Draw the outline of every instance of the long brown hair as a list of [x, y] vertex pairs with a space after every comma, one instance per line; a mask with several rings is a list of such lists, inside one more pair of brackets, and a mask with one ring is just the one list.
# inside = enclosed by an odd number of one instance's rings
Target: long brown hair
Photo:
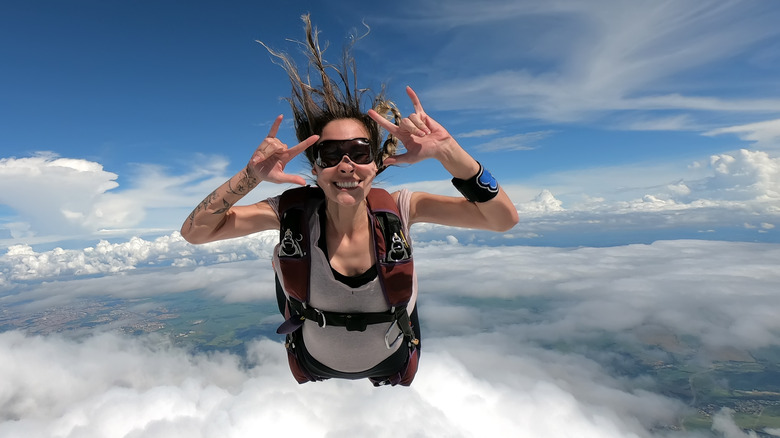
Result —
[[[291, 96], [286, 99], [292, 108], [296, 136], [300, 142], [312, 135], [321, 135], [324, 128], [331, 121], [343, 119], [355, 119], [366, 127], [376, 158], [378, 173], [384, 170], [383, 159], [396, 153], [398, 140], [390, 134], [383, 139], [383, 131], [374, 120], [369, 117], [363, 109], [362, 102], [366, 100], [370, 90], [366, 88], [358, 88], [356, 63], [351, 51], [353, 45], [367, 34], [357, 37], [353, 37], [351, 43], [344, 47], [339, 64], [331, 64], [324, 59], [318, 36], [320, 31], [312, 25], [310, 15], [306, 14], [301, 17], [305, 26], [305, 42], [299, 42], [308, 60], [308, 68], [306, 78], [302, 77], [295, 63], [288, 54], [271, 49], [263, 42], [259, 41], [285, 70], [292, 86]], [[401, 118], [400, 113], [393, 103], [385, 98], [383, 85], [380, 93], [373, 98], [371, 108], [398, 125]], [[305, 150], [306, 156], [312, 166], [314, 165], [314, 147]], [[313, 84], [310, 72], [313, 72], [319, 81]]]

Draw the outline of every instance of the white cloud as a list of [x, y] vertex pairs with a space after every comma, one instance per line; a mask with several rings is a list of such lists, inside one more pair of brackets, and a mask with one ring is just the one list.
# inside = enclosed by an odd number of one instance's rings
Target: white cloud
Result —
[[463, 133], [456, 135], [457, 138], [471, 138], [489, 136], [494, 135], [499, 133], [501, 131], [494, 129], [479, 129], [471, 132]]
[[711, 192], [717, 191], [718, 196], [723, 199], [736, 200], [762, 200], [777, 205], [780, 201], [780, 158], [771, 157], [768, 153], [760, 151], [751, 151], [743, 149], [734, 154], [722, 154], [711, 157], [710, 163], [716, 175], [707, 179], [705, 183], [705, 189]]
[[[716, 345], [731, 342], [753, 348], [773, 342], [771, 332], [780, 326], [765, 310], [773, 308], [773, 291], [780, 277], [771, 267], [777, 263], [780, 251], [776, 245], [695, 241], [677, 241], [620, 247], [567, 249], [526, 247], [483, 247], [458, 244], [456, 238], [448, 243], [417, 243], [416, 252], [426, 295], [430, 297], [461, 295], [477, 298], [512, 298], [537, 295], [581, 297], [561, 307], [568, 319], [547, 322], [552, 326], [537, 325], [531, 332], [543, 336], [578, 336], [575, 327], [599, 329], [636, 328], [651, 321], [672, 327], [677, 332], [698, 336]], [[61, 249], [38, 255], [27, 249], [3, 261], [6, 268], [18, 265], [24, 257], [34, 257], [37, 263], [23, 262], [38, 269], [14, 271], [5, 278], [5, 288], [16, 291], [5, 298], [7, 303], [43, 301], [50, 305], [67, 302], [79, 297], [111, 295], [119, 297], [143, 297], [201, 289], [214, 296], [231, 302], [273, 298], [270, 254], [275, 238], [269, 234], [223, 242], [218, 246], [191, 247], [179, 244], [180, 238], [161, 238], [154, 242], [138, 240], [115, 246], [101, 245], [68, 255]], [[685, 314], [708, 306], [700, 301], [713, 301], [713, 306], [744, 298], [744, 288], [735, 285], [749, 277], [752, 300], [732, 308], [713, 308], [713, 314], [724, 314], [719, 321], [707, 321], [704, 327], [688, 326]], [[170, 262], [185, 257], [193, 260], [198, 267], [170, 267]], [[689, 294], [680, 295], [673, 291], [687, 287], [689, 280], [699, 283]], [[470, 269], [466, 269], [452, 260], [469, 260]], [[743, 321], [739, 315], [746, 310], [755, 317]], [[462, 286], [473, 283], [482, 285], [474, 290]], [[514, 269], [508, 270], [502, 260], [510, 260]], [[670, 292], [671, 296], [660, 299], [661, 290]], [[593, 317], [601, 312], [606, 317]]]
[[727, 127], [710, 130], [703, 134], [711, 136], [726, 134], [735, 134], [741, 139], [747, 141], [755, 142], [757, 146], [765, 148], [776, 148], [780, 143], [780, 119], [776, 119], [754, 123]]
[[699, 130], [700, 128], [694, 121], [690, 115], [684, 114], [667, 117], [656, 117], [646, 116], [625, 120], [618, 123], [617, 128], [626, 130], [647, 131], [684, 131]]
[[[430, 11], [432, 24], [445, 28], [456, 38], [464, 29], [471, 32], [464, 35], [490, 35], [492, 41], [503, 41], [473, 55], [476, 59], [487, 58], [505, 67], [502, 71], [484, 72], [469, 69], [469, 74], [443, 81], [425, 94], [441, 109], [496, 110], [508, 115], [552, 121], [573, 121], [592, 120], [606, 112], [632, 110], [686, 110], [732, 112], [776, 112], [780, 107], [780, 98], [756, 98], [761, 92], [728, 98], [720, 96], [722, 88], [734, 85], [707, 75], [706, 69], [716, 63], [729, 59], [731, 68], [743, 67], [735, 55], [743, 54], [759, 42], [777, 36], [777, 10], [766, 5], [747, 5], [743, 3], [721, 3], [715, 7], [709, 2], [642, 2], [638, 4], [609, 0], [584, 3], [564, 0], [540, 3], [524, 1], [495, 1], [485, 10], [475, 9], [469, 1], [439, 2]], [[661, 124], [653, 123], [653, 129], [679, 129], [693, 123], [675, 114]], [[434, 63], [439, 71], [451, 71], [446, 58]], [[441, 55], [457, 61], [463, 69], [463, 58], [445, 50]], [[708, 79], [689, 82], [684, 77], [692, 74]], [[509, 41], [518, 46], [508, 51]], [[515, 26], [505, 26], [510, 20]]]
[[[11, 332], [0, 334], [0, 349], [5, 357], [18, 358], [18, 362], [4, 362], [5, 395], [0, 401], [5, 414], [0, 425], [0, 436], [99, 436], [108, 438], [129, 436], [162, 437], [241, 437], [286, 434], [293, 426], [297, 432], [311, 436], [334, 436], [349, 433], [357, 436], [396, 437], [401, 430], [418, 437], [474, 437], [497, 434], [510, 430], [521, 435], [554, 437], [577, 436], [598, 438], [644, 436], [636, 424], [598, 407], [584, 406], [548, 374], [545, 378], [516, 376], [509, 384], [498, 385], [486, 379], [489, 373], [444, 352], [430, 351], [412, 389], [373, 389], [365, 382], [333, 381], [299, 386], [289, 376], [282, 346], [274, 341], [257, 341], [250, 346], [248, 369], [240, 366], [237, 357], [228, 355], [195, 355], [142, 338], [131, 339], [105, 334], [74, 342], [55, 337], [33, 339]], [[644, 404], [675, 403], [648, 393], [625, 395], [626, 409], [637, 409]], [[509, 355], [518, 366], [544, 373], [539, 362]], [[671, 409], [647, 416], [665, 420]], [[481, 352], [495, 358], [498, 352], [489, 348]], [[571, 364], [559, 367], [583, 374]], [[41, 382], [41, 375], [50, 377], [46, 383]], [[624, 392], [615, 387], [614, 397]], [[47, 354], [60, 360], [46, 360]]]
[[554, 197], [554, 195], [548, 190], [544, 190], [535, 197], [533, 201], [524, 203], [519, 203], [517, 208], [520, 215], [546, 213], [563, 211], [562, 202]]
[[[672, 339], [700, 338], [702, 345], [695, 353], [701, 361], [710, 360], [725, 348], [739, 351], [775, 345], [780, 324], [773, 312], [780, 304], [776, 290], [780, 249], [779, 245], [694, 241], [675, 241], [607, 248], [482, 247], [454, 242], [421, 245], [415, 248], [422, 290], [420, 308], [425, 343], [419, 374], [411, 388], [374, 388], [365, 381], [334, 381], [298, 386], [289, 375], [283, 345], [263, 338], [249, 343], [246, 361], [227, 353], [199, 354], [169, 345], [162, 336], [130, 337], [97, 331], [74, 340], [61, 335], [31, 336], [15, 331], [0, 333], [0, 407], [0, 437], [33, 436], [96, 436], [235, 437], [282, 434], [293, 423], [299, 432], [315, 436], [343, 435], [346, 431], [361, 436], [396, 436], [401, 429], [417, 436], [477, 437], [509, 430], [524, 436], [643, 437], [699, 437], [695, 432], [656, 431], [657, 425], [674, 424], [688, 409], [683, 403], [654, 392], [650, 376], [629, 377], [616, 374], [601, 361], [612, 353], [587, 346], [606, 334], [639, 349], [653, 333], [670, 333]], [[45, 301], [48, 295], [66, 295], [71, 299], [88, 290], [109, 290], [119, 298], [132, 289], [147, 297], [192, 288], [211, 290], [236, 288], [228, 280], [255, 286], [265, 282], [267, 291], [252, 300], [273, 300], [269, 264], [262, 261], [251, 260], [188, 268], [139, 267], [133, 274], [59, 279], [18, 291], [21, 300]], [[730, 437], [737, 430], [726, 412], [717, 415], [714, 432]], [[552, 342], [579, 345], [581, 349], [568, 352], [541, 348]], [[255, 245], [249, 238], [232, 241], [232, 249]]]
[[[18, 216], [2, 226], [9, 231], [16, 242], [51, 241], [73, 238], [89, 239], [98, 236], [120, 235], [126, 237], [146, 231], [165, 232], [179, 228], [189, 213], [203, 198], [226, 180], [228, 163], [224, 158], [200, 155], [194, 158], [198, 165], [191, 164], [183, 174], [172, 174], [169, 169], [157, 165], [137, 164], [132, 174], [125, 176], [130, 182], [121, 189], [116, 181], [118, 175], [104, 170], [101, 164], [83, 159], [61, 158], [51, 153], [39, 153], [31, 158], [0, 158], [0, 202], [12, 208]], [[278, 193], [286, 187], [269, 184], [259, 187], [241, 202], [256, 202]]]
[[[0, 158], [0, 203], [7, 205], [19, 213], [34, 231], [39, 230], [49, 233], [63, 234], [71, 232], [81, 232], [84, 220], [89, 219], [93, 206], [105, 192], [117, 187], [116, 174], [105, 171], [100, 164], [84, 160], [61, 158], [49, 153], [43, 153], [27, 158]], [[122, 205], [122, 215], [131, 215], [130, 221], [139, 221], [137, 205], [128, 202]], [[110, 222], [116, 219], [107, 211], [104, 220]]]
[[[271, 251], [278, 240], [278, 232], [268, 231], [239, 239], [215, 242], [203, 245], [192, 245], [186, 242], [178, 232], [149, 241], [135, 237], [126, 242], [114, 243], [102, 240], [94, 246], [78, 249], [67, 249], [57, 248], [39, 253], [27, 245], [16, 245], [9, 247], [4, 255], [0, 256], [0, 290], [7, 289], [20, 282], [50, 280], [117, 273], [124, 273], [145, 267], [162, 267], [169, 266], [190, 267], [247, 260], [252, 260], [259, 264], [256, 259], [270, 260]], [[114, 279], [111, 289], [120, 296], [146, 296], [148, 289], [134, 286], [143, 281], [144, 275]], [[102, 284], [97, 287], [75, 287], [75, 294], [98, 295], [104, 293], [106, 285]], [[196, 287], [197, 282], [178, 280], [170, 286], [170, 290], [189, 290]], [[233, 293], [226, 286], [219, 295]], [[52, 293], [56, 295], [57, 286], [52, 284]], [[213, 276], [217, 275], [210, 269], [205, 269]], [[42, 285], [38, 290], [47, 289], [47, 285]], [[60, 300], [69, 299], [66, 293]]]
[[[738, 209], [774, 214], [780, 207], [780, 159], [766, 152], [742, 149], [738, 151], [711, 156], [706, 166], [700, 163], [687, 169], [671, 164], [624, 166], [564, 172], [545, 176], [545, 182], [537, 181], [536, 184], [544, 184], [548, 181], [552, 182], [549, 191], [561, 199], [567, 211], [591, 211], [606, 215], [617, 214], [638, 209], [648, 211], [689, 210], [707, 208], [731, 210]], [[585, 202], [577, 201], [585, 198]]]
[[[776, 232], [775, 224], [780, 221], [780, 160], [764, 152], [743, 150], [733, 153], [713, 156], [708, 165], [692, 169], [659, 166], [621, 167], [555, 174], [549, 179], [559, 184], [548, 189], [509, 183], [503, 187], [515, 201], [522, 220], [510, 233], [504, 235], [423, 224], [414, 225], [413, 237], [421, 242], [451, 239], [464, 242], [518, 238], [537, 239], [556, 234], [582, 236], [626, 232], [630, 230], [649, 232], [653, 230], [692, 227], [702, 230], [724, 227], [732, 227], [763, 234]], [[0, 258], [0, 288], [21, 281], [122, 272], [145, 266], [199, 266], [220, 261], [252, 260], [269, 255], [277, 234], [272, 231], [255, 235], [243, 240], [219, 242], [202, 246], [188, 245], [175, 231], [150, 240], [135, 237], [123, 242], [113, 244], [104, 239], [82, 249], [35, 250], [30, 244], [10, 244]], [[448, 180], [403, 184], [406, 188], [458, 196]], [[156, 178], [163, 181], [176, 179], [159, 173]], [[401, 188], [382, 183], [389, 191]], [[665, 179], [677, 182], [657, 184]], [[620, 186], [621, 181], [632, 186]], [[568, 244], [578, 244], [576, 238]], [[268, 190], [280, 188], [271, 185]]]
[[[502, 187], [509, 193], [522, 217], [519, 225], [506, 236], [420, 224], [415, 227], [418, 238], [439, 240], [451, 235], [465, 242], [488, 238], [536, 237], [564, 231], [586, 235], [596, 229], [593, 224], [609, 224], [613, 230], [643, 230], [649, 232], [663, 228], [692, 227], [711, 229], [721, 227], [740, 227], [744, 224], [773, 224], [780, 221], [780, 159], [766, 151], [743, 150], [715, 155], [687, 166], [683, 163], [643, 163], [551, 173], [520, 183], [508, 178], [502, 181]], [[194, 169], [185, 175], [171, 175], [159, 166], [138, 166], [126, 189], [98, 192], [80, 208], [63, 208], [83, 190], [86, 183], [69, 183], [67, 178], [55, 189], [29, 194], [24, 201], [29, 208], [19, 208], [24, 220], [9, 221], [2, 225], [17, 237], [0, 242], [6, 248], [69, 239], [94, 242], [98, 239], [125, 238], [143, 233], [148, 236], [171, 235], [171, 230], [177, 229], [202, 196], [224, 181], [225, 162], [203, 159], [213, 163], [213, 168]], [[17, 181], [9, 176], [14, 172], [32, 177], [35, 173], [48, 172], [57, 158], [40, 156], [28, 159], [6, 159], [0, 173], [0, 185], [12, 186]], [[400, 173], [383, 174], [375, 184], [390, 191], [405, 188], [459, 197], [448, 179], [395, 183]], [[101, 176], [111, 183], [116, 176], [105, 171], [96, 163], [72, 160], [63, 163], [76, 163], [86, 170], [59, 166], [78, 176], [87, 171], [86, 181], [93, 185], [93, 176]], [[287, 186], [261, 185], [241, 203], [255, 202], [278, 193]], [[18, 262], [15, 272], [30, 268], [33, 258]], [[185, 256], [170, 263], [189, 264]], [[66, 228], [82, 227], [81, 231], [65, 233]], [[761, 233], [774, 232], [773, 227], [761, 227]], [[59, 214], [62, 220], [43, 221]], [[52, 255], [57, 260], [70, 253]], [[70, 268], [61, 268], [59, 272], [72, 272]]]
[[509, 151], [528, 150], [532, 150], [536, 148], [536, 144], [554, 133], [554, 131], [540, 131], [517, 134], [511, 136], [496, 138], [480, 144], [476, 146], [476, 149], [483, 152]]
[[713, 417], [713, 430], [720, 432], [726, 438], [758, 438], [758, 436], [752, 431], [746, 433], [731, 420], [731, 416], [734, 411], [728, 408], [724, 408]]

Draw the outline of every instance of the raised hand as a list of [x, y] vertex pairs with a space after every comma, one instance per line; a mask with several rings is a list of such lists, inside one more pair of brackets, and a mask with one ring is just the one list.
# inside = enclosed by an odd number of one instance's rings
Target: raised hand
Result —
[[414, 112], [401, 120], [399, 125], [394, 124], [372, 109], [367, 113], [382, 127], [401, 141], [406, 149], [406, 153], [386, 158], [383, 162], [388, 165], [404, 163], [411, 164], [430, 158], [439, 158], [445, 147], [450, 145], [453, 137], [437, 122], [433, 118], [426, 114], [418, 97], [411, 87], [407, 86], [406, 90], [414, 108]]
[[292, 183], [302, 185], [306, 184], [305, 179], [298, 175], [291, 175], [284, 172], [286, 165], [296, 156], [315, 143], [320, 137], [316, 135], [311, 136], [295, 146], [291, 148], [276, 138], [277, 133], [283, 119], [283, 115], [279, 115], [273, 123], [268, 135], [258, 147], [251, 158], [247, 167], [247, 174], [260, 180], [276, 183]]

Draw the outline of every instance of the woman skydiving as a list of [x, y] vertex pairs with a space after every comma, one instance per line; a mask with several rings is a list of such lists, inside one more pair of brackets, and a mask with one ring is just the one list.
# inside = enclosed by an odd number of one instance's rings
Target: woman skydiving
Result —
[[[408, 227], [423, 222], [505, 232], [518, 222], [517, 209], [489, 172], [465, 151], [447, 131], [425, 112], [417, 94], [408, 86], [406, 90], [415, 111], [404, 118], [381, 93], [366, 112], [363, 106], [365, 90], [356, 87], [355, 64], [347, 49], [339, 67], [324, 61], [316, 33], [307, 14], [304, 19], [309, 67], [321, 80], [316, 85], [303, 78], [287, 55], [268, 49], [286, 70], [292, 84], [291, 105], [298, 144], [289, 148], [277, 138], [282, 116], [276, 118], [268, 134], [251, 157], [247, 166], [204, 199], [184, 222], [181, 232], [186, 241], [197, 244], [244, 236], [261, 231], [280, 229], [280, 240], [273, 257], [280, 310], [287, 318], [277, 332], [285, 334], [290, 368], [298, 383], [334, 378], [358, 379], [367, 377], [376, 385], [409, 385], [414, 377], [419, 357], [420, 336], [416, 305], [417, 287]], [[464, 197], [453, 197], [403, 189], [392, 194], [371, 186], [376, 175], [394, 164], [413, 164], [429, 158], [439, 161], [453, 177], [452, 182]], [[286, 164], [302, 152], [307, 157], [317, 185], [284, 191], [281, 195], [250, 205], [234, 205], [259, 183], [306, 185], [304, 177], [285, 173]], [[407, 150], [402, 154], [395, 154], [399, 140]]]

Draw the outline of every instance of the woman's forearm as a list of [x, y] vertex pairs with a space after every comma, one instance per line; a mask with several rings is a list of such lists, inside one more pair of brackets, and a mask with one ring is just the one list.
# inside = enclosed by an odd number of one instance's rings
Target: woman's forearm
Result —
[[[517, 210], [511, 200], [501, 187], [497, 185], [498, 191], [491, 200], [473, 203], [483, 218], [485, 228], [496, 231], [507, 231], [516, 225], [519, 220]], [[447, 143], [447, 147], [442, 147], [440, 153], [439, 160], [448, 172], [455, 178], [463, 180], [470, 180], [480, 171], [481, 165], [453, 139]]]
[[190, 243], [202, 243], [214, 240], [210, 238], [224, 225], [228, 218], [231, 207], [247, 194], [259, 183], [259, 179], [253, 175], [248, 165], [247, 166], [220, 186], [199, 203], [185, 221], [181, 229], [182, 236]]

